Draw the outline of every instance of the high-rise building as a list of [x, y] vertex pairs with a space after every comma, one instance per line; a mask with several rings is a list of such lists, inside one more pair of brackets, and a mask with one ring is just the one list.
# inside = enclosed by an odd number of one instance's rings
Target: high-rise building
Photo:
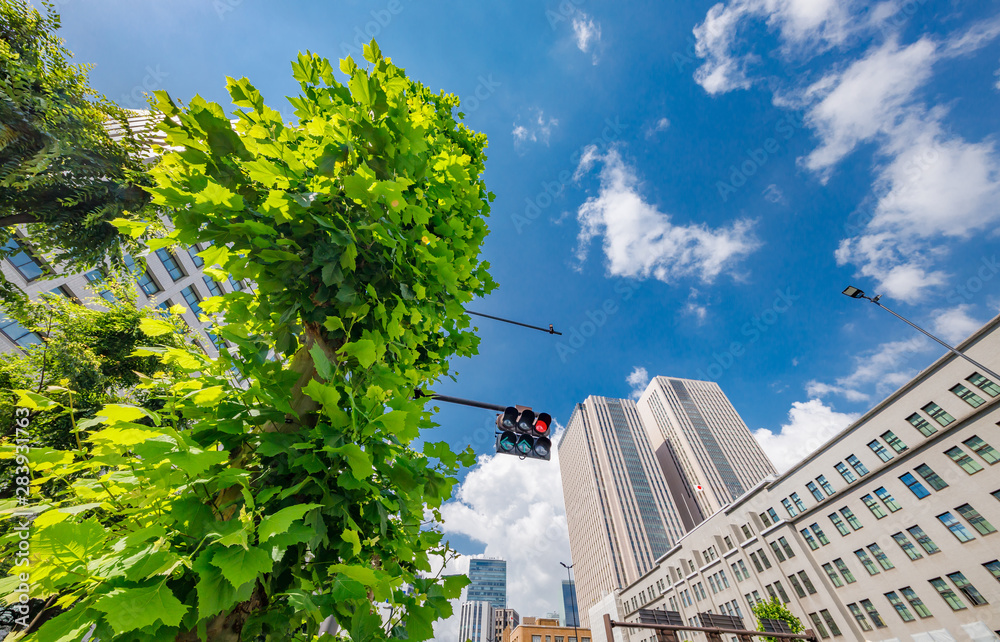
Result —
[[[652, 570], [621, 591], [617, 618], [635, 622], [640, 608], [677, 611], [685, 622], [695, 621], [699, 612], [734, 614], [753, 624], [752, 606], [775, 597], [823, 640], [997, 641], [1000, 627], [1000, 544], [1000, 382], [953, 353], [947, 353], [785, 473], [763, 481], [702, 522], [659, 559]], [[1000, 317], [995, 318], [956, 347], [980, 363], [1000, 365]], [[648, 640], [652, 630], [629, 629], [625, 640]], [[603, 628], [594, 626], [594, 642], [604, 641]], [[597, 607], [587, 615], [599, 616]]]
[[575, 583], [571, 580], [562, 580], [562, 594], [560, 618], [563, 626], [580, 626], [579, 613], [576, 594]]
[[461, 603], [459, 630], [459, 637], [458, 642], [496, 642], [494, 635], [495, 622], [494, 609], [489, 601], [466, 601]]
[[765, 478], [777, 472], [743, 421], [717, 383], [657, 376], [651, 382], [636, 404], [664, 472], [673, 498], [687, 530], [742, 495]]
[[666, 553], [684, 531], [646, 430], [643, 426], [634, 401], [592, 396], [576, 406], [559, 441], [558, 450], [572, 557], [576, 574], [576, 585], [581, 626], [588, 627], [587, 609], [614, 589], [629, 585], [652, 568], [656, 559]]
[[503, 638], [505, 629], [514, 630], [520, 623], [520, 617], [517, 611], [511, 608], [494, 609], [495, 634], [494, 632], [493, 642], [500, 642]]
[[491, 558], [473, 558], [469, 560], [470, 564], [468, 576], [471, 582], [465, 589], [465, 601], [487, 601], [496, 609], [506, 609], [506, 560]]

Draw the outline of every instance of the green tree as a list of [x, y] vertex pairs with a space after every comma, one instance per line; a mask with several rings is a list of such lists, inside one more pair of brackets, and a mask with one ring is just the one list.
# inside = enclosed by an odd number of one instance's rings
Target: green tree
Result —
[[[50, 2], [44, 1], [44, 15], [24, 0], [0, 0], [0, 259], [12, 252], [5, 247], [17, 225], [26, 225], [35, 248], [73, 266], [86, 267], [102, 263], [106, 257], [121, 259], [122, 246], [134, 244], [134, 239], [120, 235], [110, 221], [118, 217], [137, 217], [148, 204], [149, 195], [142, 187], [151, 183], [141, 156], [143, 142], [126, 125], [127, 112], [93, 90], [88, 83], [89, 66], [70, 63], [71, 55], [56, 33], [61, 21]], [[121, 140], [113, 140], [104, 125], [115, 120], [122, 131]], [[11, 285], [0, 276], [0, 286], [7, 295], [15, 294]]]
[[[793, 633], [803, 632], [804, 627], [799, 619], [783, 604], [776, 597], [772, 597], [769, 602], [759, 602], [752, 607], [752, 610], [757, 619], [758, 630], [763, 630], [763, 619], [771, 619], [780, 620], [786, 622]], [[760, 638], [766, 642], [781, 642], [778, 638], [774, 638], [762, 636]]]
[[[168, 144], [183, 150], [166, 154], [154, 169], [153, 204], [170, 211], [176, 228], [151, 247], [213, 242], [202, 254], [213, 278], [252, 279], [256, 292], [234, 292], [202, 302], [203, 310], [218, 319], [213, 331], [235, 346], [214, 359], [191, 347], [147, 346], [132, 354], [154, 357], [184, 374], [156, 374], [136, 386], [163, 405], [157, 412], [134, 404], [109, 404], [73, 428], [81, 432], [80, 448], [32, 450], [30, 458], [8, 446], [3, 456], [23, 459], [41, 473], [32, 485], [78, 476], [63, 494], [37, 509], [30, 542], [36, 594], [65, 610], [32, 633], [31, 640], [71, 639], [96, 624], [96, 637], [120, 640], [310, 640], [326, 617], [334, 616], [352, 640], [429, 639], [434, 621], [448, 615], [467, 578], [431, 574], [454, 554], [438, 529], [441, 503], [450, 496], [460, 466], [475, 462], [471, 447], [458, 455], [445, 444], [416, 439], [436, 424], [414, 393], [451, 374], [449, 358], [476, 354], [478, 343], [463, 305], [496, 287], [480, 255], [491, 196], [483, 183], [486, 138], [456, 121], [457, 97], [428, 90], [382, 56], [374, 42], [365, 47], [366, 69], [348, 58], [339, 65], [348, 83], [338, 83], [329, 60], [302, 53], [291, 67], [303, 93], [291, 99], [295, 123], [268, 107], [250, 81], [228, 79], [228, 91], [239, 111], [234, 125], [221, 106], [196, 97], [185, 107], [158, 92]], [[65, 403], [24, 391], [18, 402], [37, 413], [65, 414]], [[175, 330], [162, 320], [139, 321], [150, 345]], [[146, 226], [123, 218], [115, 223], [130, 237], [148, 233]], [[16, 575], [0, 584], [0, 593], [16, 592]]]

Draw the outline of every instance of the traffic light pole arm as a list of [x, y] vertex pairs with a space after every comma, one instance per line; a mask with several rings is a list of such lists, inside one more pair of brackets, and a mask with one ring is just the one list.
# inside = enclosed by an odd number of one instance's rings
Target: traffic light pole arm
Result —
[[474, 315], [488, 318], [520, 326], [545, 332], [545, 333], [557, 335], [562, 335], [562, 333], [554, 330], [551, 323], [547, 329], [542, 327], [532, 325], [506, 319], [482, 313], [474, 312], [469, 310], [465, 310], [466, 313]]
[[427, 395], [420, 390], [416, 390], [415, 395], [418, 399], [425, 397], [431, 399], [444, 402], [502, 412], [507, 408], [504, 406], [442, 395]]

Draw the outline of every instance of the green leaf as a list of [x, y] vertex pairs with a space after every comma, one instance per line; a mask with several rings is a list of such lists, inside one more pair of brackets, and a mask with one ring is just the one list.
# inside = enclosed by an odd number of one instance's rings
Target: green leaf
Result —
[[315, 508], [321, 508], [322, 504], [301, 504], [284, 508], [273, 514], [263, 518], [258, 528], [259, 538], [261, 545], [275, 535], [286, 532], [292, 524], [294, 522], [300, 519], [309, 511]]
[[313, 379], [301, 390], [307, 395], [322, 406], [328, 415], [332, 416], [332, 413], [337, 410], [337, 406], [340, 399], [340, 393], [332, 386], [321, 384], [317, 379]]
[[115, 404], [109, 404], [104, 406], [95, 415], [106, 418], [107, 423], [132, 422], [137, 419], [144, 418], [147, 414], [145, 410], [135, 406]]
[[252, 547], [248, 549], [236, 546], [215, 551], [210, 563], [219, 568], [226, 579], [236, 588], [255, 579], [260, 574], [270, 572], [273, 566], [273, 562], [269, 552], [260, 548]]
[[323, 379], [327, 381], [331, 380], [332, 374], [332, 364], [320, 345], [317, 343], [310, 346], [309, 353], [313, 358], [313, 362], [316, 368], [317, 372]]
[[361, 545], [358, 532], [350, 529], [346, 529], [341, 536], [344, 541], [352, 544], [353, 553], [356, 557], [361, 551]]
[[164, 583], [157, 582], [151, 586], [139, 588], [117, 589], [96, 601], [94, 605], [95, 609], [105, 613], [105, 618], [118, 636], [138, 629], [151, 629], [156, 622], [169, 626], [178, 626], [189, 607], [183, 605]]
[[226, 389], [222, 386], [212, 386], [200, 390], [196, 392], [190, 397], [193, 402], [200, 407], [213, 406], [226, 395]]
[[357, 341], [345, 344], [341, 349], [347, 356], [355, 358], [364, 368], [368, 368], [375, 362], [377, 355], [375, 344], [371, 339], [362, 339]]
[[41, 642], [79, 642], [94, 623], [96, 615], [92, 610], [78, 606], [60, 614], [45, 622], [35, 633], [35, 639]]
[[341, 454], [346, 458], [351, 469], [352, 476], [359, 481], [365, 480], [370, 478], [374, 471], [371, 458], [369, 454], [365, 452], [356, 444], [351, 443], [346, 445], [334, 448], [328, 448], [329, 451]]
[[155, 337], [174, 333], [177, 329], [169, 322], [163, 319], [143, 318], [140, 321], [140, 330], [148, 336]]
[[28, 390], [15, 390], [19, 397], [18, 405], [26, 407], [33, 410], [48, 410], [61, 406], [58, 403], [48, 398]]

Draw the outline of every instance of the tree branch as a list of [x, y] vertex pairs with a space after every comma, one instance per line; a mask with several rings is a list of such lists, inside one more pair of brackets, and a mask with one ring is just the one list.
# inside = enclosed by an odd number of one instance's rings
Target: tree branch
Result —
[[0, 217], [0, 228], [5, 227], [10, 227], [16, 225], [23, 224], [36, 223], [40, 222], [36, 215], [28, 213], [19, 213], [10, 216]]

